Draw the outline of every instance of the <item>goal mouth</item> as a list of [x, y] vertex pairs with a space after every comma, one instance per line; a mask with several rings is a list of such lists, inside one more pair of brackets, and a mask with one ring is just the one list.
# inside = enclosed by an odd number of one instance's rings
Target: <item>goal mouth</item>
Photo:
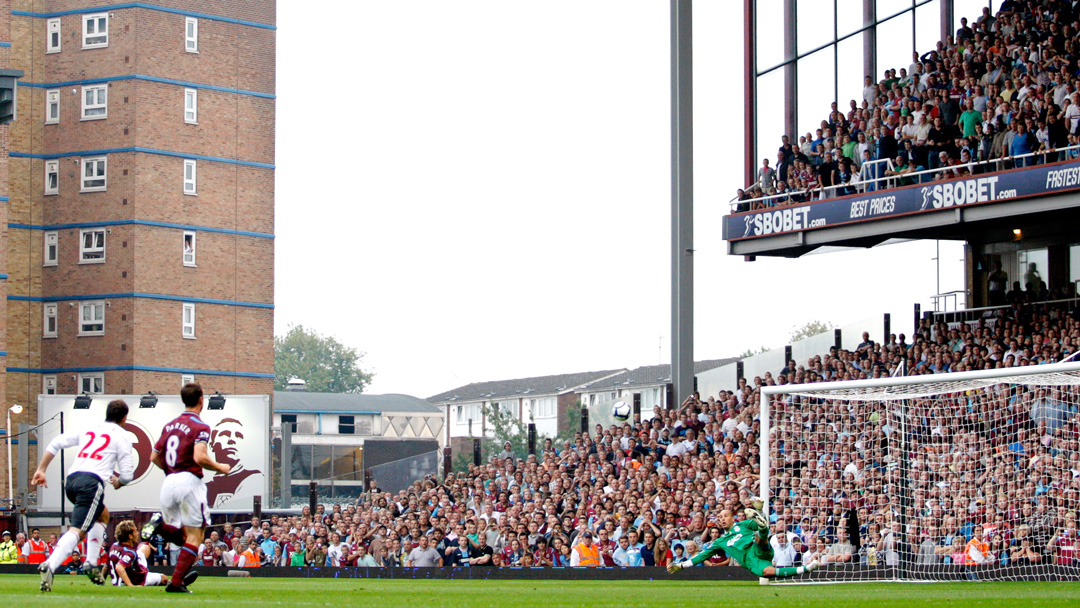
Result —
[[841, 382], [761, 387], [759, 404], [761, 497], [773, 526], [773, 562], [777, 567], [806, 564], [815, 558], [825, 565], [820, 569], [782, 582], [1014, 580], [1080, 580], [1080, 539], [1076, 530], [1080, 503], [1080, 362]]

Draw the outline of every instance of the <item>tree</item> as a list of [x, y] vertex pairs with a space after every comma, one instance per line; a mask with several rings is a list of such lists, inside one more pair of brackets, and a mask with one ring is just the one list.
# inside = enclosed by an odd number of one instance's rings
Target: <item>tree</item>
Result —
[[288, 333], [282, 337], [275, 336], [275, 390], [284, 390], [292, 377], [304, 380], [308, 391], [359, 394], [370, 384], [374, 374], [360, 369], [360, 360], [365, 354], [342, 344], [332, 337], [307, 330], [301, 325], [290, 326]]
[[793, 343], [804, 339], [824, 333], [834, 329], [832, 323], [815, 320], [807, 321], [802, 327], [793, 327], [789, 343]]
[[[574, 400], [574, 403], [568, 405], [565, 415], [557, 427], [558, 431], [556, 436], [553, 440], [561, 450], [562, 444], [567, 440], [574, 441], [576, 434], [580, 433], [583, 407], [581, 399]], [[537, 443], [542, 443], [539, 439]], [[538, 446], [538, 451], [540, 450], [540, 446]]]
[[760, 348], [756, 350], [749, 348], [739, 355], [739, 359], [743, 359], [762, 353], [766, 352], [770, 349], [762, 345]]
[[482, 453], [483, 461], [486, 462], [503, 451], [506, 442], [511, 443], [511, 449], [516, 459], [524, 459], [528, 454], [528, 437], [526, 425], [508, 412], [503, 412], [499, 406], [491, 402], [485, 402], [483, 406], [485, 426], [490, 430], [490, 437], [485, 437], [482, 441]]

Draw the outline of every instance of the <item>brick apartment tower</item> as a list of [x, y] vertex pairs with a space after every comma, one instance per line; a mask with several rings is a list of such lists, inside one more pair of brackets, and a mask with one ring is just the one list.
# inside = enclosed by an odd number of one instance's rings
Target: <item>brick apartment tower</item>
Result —
[[184, 381], [197, 381], [207, 390], [235, 394], [265, 394], [273, 391], [274, 214], [276, 1], [272, 0], [150, 0], [133, 5], [101, 0], [0, 0], [0, 48], [0, 67], [20, 68], [17, 120], [0, 129], [0, 193], [4, 246], [0, 248], [1, 281], [0, 350], [6, 352], [6, 374], [0, 375], [5, 409], [16, 402], [28, 408], [11, 422], [37, 422], [37, 396], [42, 393], [176, 394]]

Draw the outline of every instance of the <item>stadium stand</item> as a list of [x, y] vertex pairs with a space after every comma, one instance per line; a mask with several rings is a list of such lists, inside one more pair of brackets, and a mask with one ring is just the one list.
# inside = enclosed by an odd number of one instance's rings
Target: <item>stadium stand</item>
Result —
[[[707, 526], [723, 508], [741, 510], [758, 491], [758, 405], [761, 386], [889, 376], [905, 363], [909, 374], [936, 374], [954, 371], [1043, 364], [1063, 360], [1080, 348], [1080, 314], [1066, 303], [1016, 303], [977, 321], [948, 324], [925, 321], [915, 336], [865, 341], [853, 350], [835, 349], [750, 380], [701, 401], [692, 396], [670, 411], [655, 409], [650, 419], [595, 430], [559, 445], [547, 441], [537, 455], [517, 461], [507, 452], [442, 481], [429, 477], [396, 494], [370, 492], [356, 502], [319, 506], [316, 511], [216, 529], [206, 543], [204, 565], [264, 565], [360, 565], [399, 566], [415, 562], [422, 537], [440, 554], [444, 566], [460, 565], [459, 538], [475, 549], [481, 535], [493, 551], [492, 566], [569, 566], [570, 550], [588, 530], [599, 542], [603, 564], [659, 565], [692, 552], [715, 532]], [[1076, 513], [1080, 506], [1080, 415], [1071, 388], [1069, 394], [1015, 394], [1003, 403], [987, 402], [980, 407], [1008, 409], [1013, 425], [1027, 436], [1010, 449], [1054, 459], [1055, 467], [1038, 466], [1039, 458], [1019, 462], [1021, 483], [987, 485], [994, 467], [960, 468], [946, 458], [931, 461], [914, 481], [917, 495], [929, 507], [913, 532], [932, 547], [920, 559], [946, 564], [958, 558], [950, 548], [968, 543], [981, 525], [995, 561], [1023, 560], [1069, 565], [1080, 559], [1080, 543], [1064, 542], [1076, 529]], [[888, 468], [878, 447], [856, 452], [851, 443], [877, 444], [882, 427], [815, 418], [814, 408], [801, 409], [806, 425], [837, 425], [814, 446], [816, 475], [787, 489], [771, 513], [775, 533], [789, 532], [799, 561], [840, 544], [846, 508], [858, 508], [862, 547], [849, 558], [857, 563], [887, 558], [887, 538], [896, 520], [886, 481]], [[945, 423], [952, 413], [943, 410], [927, 412], [925, 433], [917, 435], [920, 450], [960, 444], [976, 427]], [[1050, 398], [1056, 406], [1040, 407]]]
[[[317, 511], [215, 527], [201, 557], [203, 565], [279, 565], [404, 565], [429, 562], [421, 543], [435, 549], [444, 566], [462, 565], [460, 547], [477, 556], [479, 546], [492, 547], [491, 566], [569, 566], [572, 546], [588, 533], [599, 543], [601, 565], [661, 566], [692, 553], [717, 532], [709, 526], [722, 509], [742, 510], [759, 491], [758, 404], [762, 386], [1039, 365], [1063, 360], [1080, 350], [1080, 312], [1073, 302], [1051, 303], [1044, 283], [1006, 293], [1007, 305], [971, 322], [937, 323], [925, 319], [914, 335], [865, 340], [852, 350], [835, 348], [700, 399], [688, 396], [679, 407], [609, 428], [598, 426], [558, 445], [547, 439], [539, 453], [518, 461], [508, 451], [441, 481], [429, 476], [396, 494], [373, 491], [353, 503], [318, 505]], [[813, 200], [827, 188], [888, 187], [888, 183], [861, 184], [869, 176], [914, 180], [906, 175], [924, 167], [940, 171], [938, 177], [1004, 168], [1011, 163], [968, 167], [957, 162], [1017, 159], [1018, 164], [1074, 158], [1074, 151], [1056, 152], [1075, 143], [1080, 119], [1078, 9], [1063, 1], [1019, 2], [1007, 0], [996, 15], [987, 14], [876, 84], [868, 80], [862, 99], [843, 112], [835, 106], [818, 129], [782, 146], [776, 163], [759, 171], [760, 183], [739, 192], [747, 210], [772, 188], [783, 195], [753, 205], [776, 205]], [[1023, 391], [978, 403], [966, 422], [944, 409], [927, 409], [914, 439], [920, 458], [913, 484], [921, 514], [911, 525], [920, 564], [964, 563], [966, 546], [981, 528], [991, 562], [1080, 565], [1076, 515], [1080, 507], [1080, 397], [1066, 387], [1047, 392]], [[776, 534], [788, 533], [797, 562], [831, 552], [858, 564], [891, 559], [890, 538], [899, 522], [889, 493], [890, 467], [879, 446], [888, 441], [881, 426], [831, 419], [811, 405], [793, 413], [807, 428], [826, 427], [804, 451], [806, 476], [777, 481], [780, 497], [769, 514]], [[1006, 447], [990, 436], [977, 464], [955, 448], [980, 432], [980, 414], [1008, 412], [1008, 425], [1020, 438]], [[845, 510], [859, 513], [861, 548], [845, 554]], [[1008, 476], [1008, 482], [987, 483], [993, 476]]]
[[759, 169], [755, 183], [737, 192], [733, 210], [741, 212], [955, 177], [1080, 158], [1080, 84], [1077, 51], [1080, 47], [1080, 5], [1059, 1], [1017, 2], [1008, 0], [994, 16], [987, 10], [970, 27], [966, 25], [927, 53], [914, 55], [909, 66], [885, 70], [883, 79], [875, 82], [867, 75], [861, 100], [850, 100], [848, 109], [833, 103], [825, 119], [797, 140], [785, 135], [772, 167]]

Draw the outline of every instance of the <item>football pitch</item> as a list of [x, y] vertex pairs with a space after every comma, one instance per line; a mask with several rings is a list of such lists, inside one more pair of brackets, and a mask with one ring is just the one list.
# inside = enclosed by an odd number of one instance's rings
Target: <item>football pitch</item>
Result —
[[96, 587], [82, 576], [57, 576], [52, 593], [39, 592], [37, 575], [5, 575], [0, 577], [0, 594], [6, 606], [140, 606], [149, 601], [198, 606], [335, 606], [366, 605], [380, 608], [493, 607], [565, 606], [569, 608], [626, 608], [649, 605], [781, 607], [810, 607], [843, 608], [861, 606], [1015, 606], [1080, 606], [1080, 583], [987, 583], [877, 584], [762, 586], [752, 582], [608, 581], [494, 581], [254, 578], [201, 578], [192, 587], [192, 595], [167, 595], [162, 588], [121, 589], [108, 586]]

